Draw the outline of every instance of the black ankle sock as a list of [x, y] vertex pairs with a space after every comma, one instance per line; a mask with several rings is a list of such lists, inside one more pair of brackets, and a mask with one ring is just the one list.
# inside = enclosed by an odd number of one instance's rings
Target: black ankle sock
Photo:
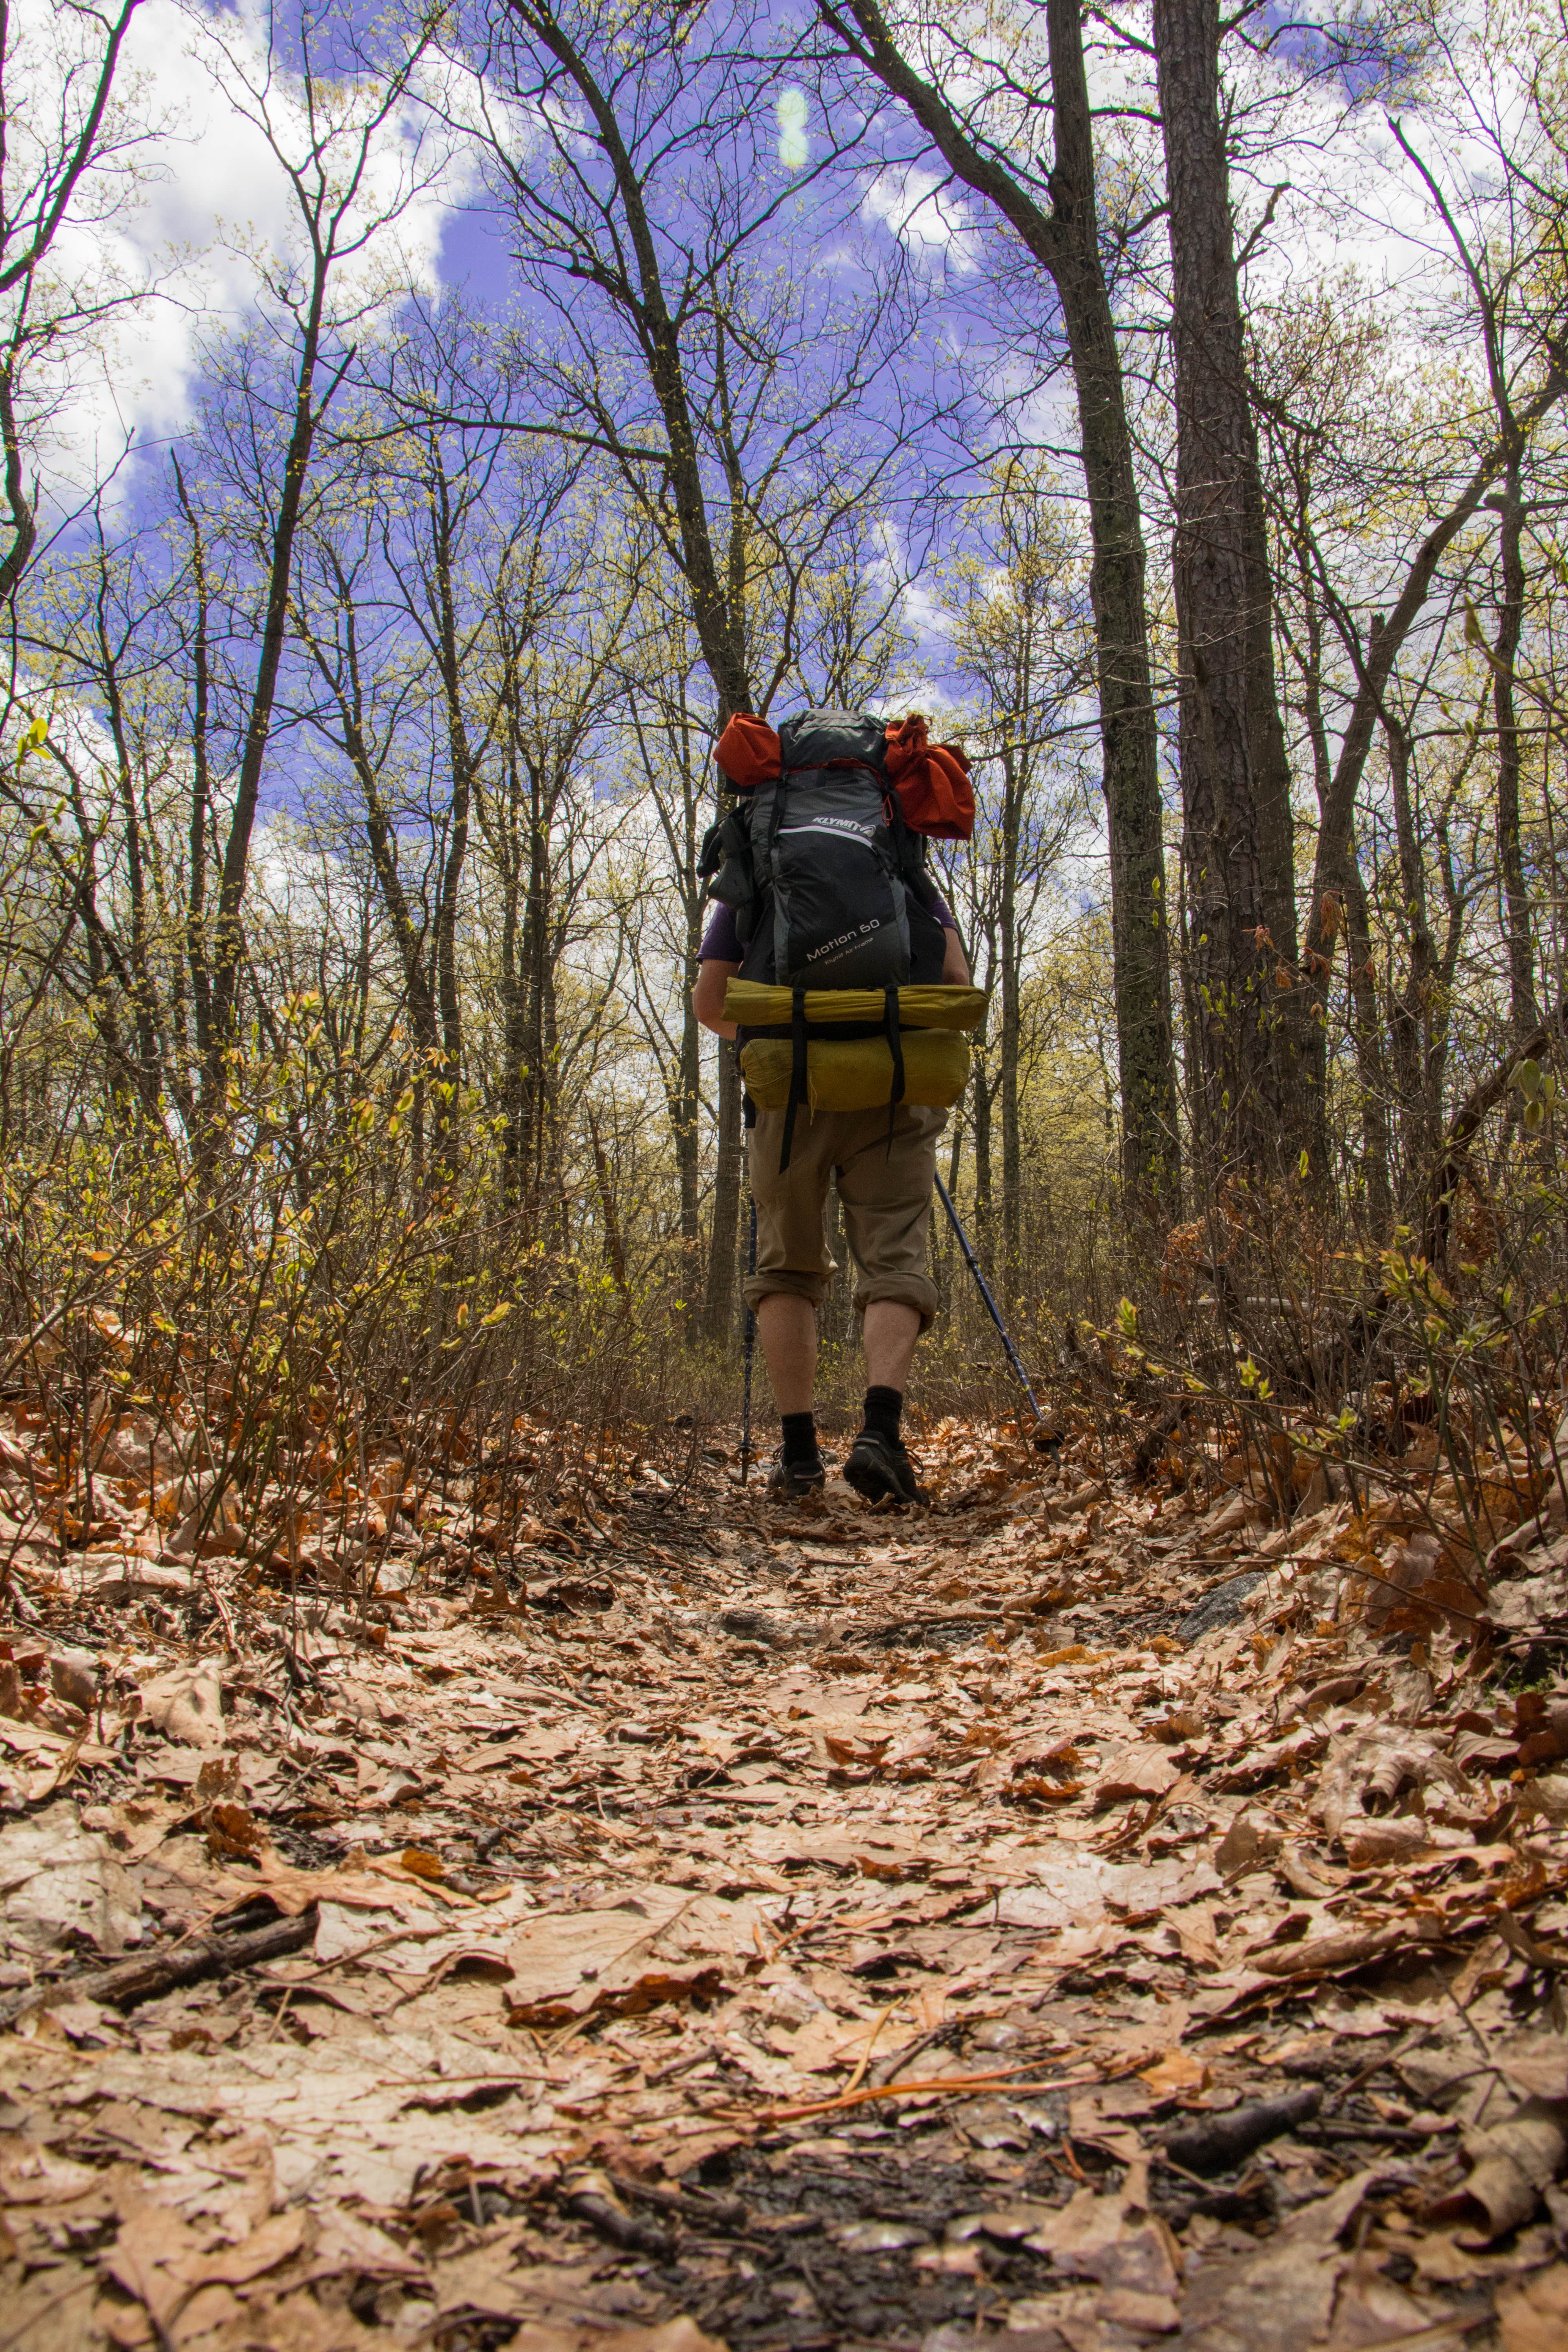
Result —
[[781, 1416], [783, 1438], [783, 1457], [785, 1465], [805, 1465], [818, 1459], [818, 1444], [813, 1411], [807, 1411]]
[[879, 1434], [895, 1445], [900, 1442], [902, 1391], [890, 1387], [879, 1385], [869, 1387], [866, 1392], [864, 1409], [864, 1423], [866, 1430]]

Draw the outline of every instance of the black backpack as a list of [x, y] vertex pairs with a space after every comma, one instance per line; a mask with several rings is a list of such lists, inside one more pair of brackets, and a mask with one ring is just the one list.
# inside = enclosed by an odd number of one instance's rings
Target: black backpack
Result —
[[706, 837], [701, 869], [711, 897], [731, 907], [743, 950], [741, 977], [767, 984], [818, 989], [881, 988], [940, 982], [945, 955], [944, 928], [933, 909], [937, 893], [924, 865], [924, 840], [910, 832], [886, 775], [885, 723], [865, 713], [808, 709], [780, 727], [781, 777], [752, 791]]

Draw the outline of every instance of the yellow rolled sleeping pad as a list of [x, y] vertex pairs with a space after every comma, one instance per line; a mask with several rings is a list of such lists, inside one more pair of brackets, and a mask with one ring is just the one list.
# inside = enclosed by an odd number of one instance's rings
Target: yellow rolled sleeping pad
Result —
[[[963, 1031], [976, 1028], [984, 1019], [988, 1001], [985, 992], [972, 986], [925, 984], [900, 987], [898, 992], [900, 1028]], [[723, 1004], [723, 1018], [749, 1028], [788, 1027], [793, 1015], [791, 989], [730, 978]], [[886, 1001], [880, 989], [806, 990], [804, 1008], [808, 1024], [881, 1022]]]
[[[977, 1026], [986, 1013], [986, 994], [976, 988], [931, 984], [899, 989], [899, 1023], [905, 1078], [903, 1101], [944, 1108], [958, 1101], [967, 1082], [970, 1055], [965, 1031]], [[890, 1102], [894, 1081], [893, 1055], [885, 1034], [857, 1039], [807, 1038], [807, 1100], [810, 1110], [868, 1110]], [[760, 1108], [779, 1109], [787, 1106], [793, 1064], [793, 1040], [783, 1037], [751, 1037], [742, 1049], [740, 1063], [749, 1094]], [[790, 989], [731, 979], [726, 991], [723, 1016], [747, 1028], [786, 1028], [793, 1015]], [[885, 994], [878, 990], [806, 991], [804, 1006], [808, 1025], [879, 1023], [885, 1014]]]

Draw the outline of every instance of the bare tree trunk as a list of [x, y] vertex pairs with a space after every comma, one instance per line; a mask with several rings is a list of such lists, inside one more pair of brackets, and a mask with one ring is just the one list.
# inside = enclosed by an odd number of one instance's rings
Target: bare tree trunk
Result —
[[973, 1192], [976, 1237], [984, 1256], [991, 1256], [994, 1234], [993, 1100], [994, 1083], [989, 1071], [982, 1036], [977, 1032], [974, 1041], [974, 1060], [972, 1085], [972, 1122], [974, 1165]]
[[475, 762], [464, 713], [453, 568], [454, 541], [450, 491], [437, 435], [432, 435], [426, 484], [431, 501], [437, 660], [446, 721], [450, 780], [449, 828], [435, 916], [435, 992], [439, 1013], [441, 1064], [438, 1075], [435, 1154], [442, 1172], [452, 1172], [456, 1146], [457, 1094], [462, 1076], [462, 1018], [457, 964], [458, 910], [468, 844]]
[[716, 1169], [703, 1323], [705, 1338], [714, 1346], [723, 1346], [729, 1339], [735, 1310], [737, 1258], [744, 1154], [741, 1113], [742, 1085], [734, 1052], [728, 1041], [720, 1043]]
[[[1424, 609], [1443, 555], [1478, 511], [1490, 485], [1508, 469], [1510, 457], [1568, 390], [1568, 366], [1554, 353], [1536, 394], [1520, 413], [1507, 413], [1499, 437], [1479, 460], [1466, 484], [1425, 537], [1386, 614], [1373, 614], [1363, 644], [1355, 615], [1340, 599], [1333, 599], [1336, 623], [1354, 658], [1358, 687], [1342, 733], [1331, 788], [1322, 800], [1312, 899], [1303, 930], [1302, 961], [1321, 1000], [1326, 1000], [1334, 954], [1334, 930], [1325, 927], [1323, 910], [1351, 887], [1349, 868], [1357, 795], [1373, 742], [1386, 716], [1386, 698], [1395, 663]], [[1308, 1032], [1316, 1070], [1316, 1094], [1321, 1097], [1327, 1065], [1326, 1027], [1315, 1020]], [[1324, 568], [1316, 563], [1321, 586]]]
[[206, 892], [211, 793], [210, 765], [210, 599], [204, 531], [176, 457], [172, 462], [178, 500], [191, 535], [191, 569], [195, 608], [192, 646], [191, 791], [188, 837], [189, 870], [187, 880], [184, 949], [190, 978], [195, 1035], [195, 1070], [182, 1072], [182, 1103], [187, 1120], [195, 1108], [195, 1088], [207, 1063], [211, 1042], [211, 971], [206, 924]]
[[1271, 591], [1257, 437], [1249, 397], [1218, 79], [1218, 0], [1154, 0], [1153, 26], [1169, 195], [1177, 428], [1176, 531], [1173, 564], [1181, 671], [1180, 745], [1192, 964], [1187, 982], [1203, 1008], [1197, 1025], [1201, 1062], [1191, 1076], [1200, 1139], [1217, 1164], [1268, 1175], [1293, 1159], [1313, 1130], [1304, 1105], [1311, 1073], [1300, 1050], [1306, 992], [1295, 991], [1296, 916], [1289, 773], [1275, 678]]
[[13, 361], [10, 354], [0, 369], [0, 448], [4, 454], [4, 485], [11, 528], [11, 544], [0, 557], [0, 604], [7, 604], [13, 597], [37, 542], [37, 521], [33, 504], [26, 492], [22, 455], [15, 413]]
[[[690, 1005], [692, 980], [689, 979], [683, 1013], [677, 1094], [673, 1122], [679, 1191], [679, 1213], [681, 1251], [681, 1294], [685, 1303], [688, 1331], [695, 1338], [700, 1328], [701, 1285], [700, 1178], [700, 1029]], [[689, 960], [688, 972], [693, 971], [694, 960]]]
[[1402, 1148], [1406, 1186], [1419, 1181], [1439, 1146], [1441, 1132], [1441, 1087], [1434, 1088], [1435, 1048], [1433, 994], [1440, 958], [1430, 921], [1426, 872], [1411, 787], [1411, 745], [1407, 731], [1390, 712], [1384, 720], [1399, 867], [1401, 898], [1410, 929], [1407, 966], [1402, 986], [1392, 992], [1390, 1038], [1402, 1114]]
[[1502, 590], [1498, 631], [1491, 655], [1492, 689], [1498, 738], [1497, 850], [1505, 918], [1511, 1018], [1516, 1037], [1532, 1034], [1542, 1024], [1535, 982], [1533, 926], [1521, 838], [1521, 741], [1516, 706], [1516, 661], [1522, 628], [1526, 583], [1522, 550], [1524, 509], [1518, 454], [1510, 462], [1499, 504], [1500, 516], [1500, 546]]
[[623, 1299], [629, 1295], [625, 1249], [616, 1208], [611, 1171], [594, 1111], [590, 1106], [587, 1117], [604, 1229], [605, 1250], [617, 1290]]
[[1000, 1061], [999, 1083], [1002, 1141], [1001, 1281], [1007, 1304], [1016, 1302], [1021, 1272], [1021, 1160], [1019, 1122], [1019, 1062], [1021, 1040], [1022, 951], [1016, 906], [1023, 788], [1016, 757], [1007, 750], [1003, 758], [1002, 866], [997, 921], [1001, 976]]
[[292, 418], [270, 548], [260, 644], [221, 872], [213, 938], [212, 1024], [207, 1067], [204, 1075], [204, 1101], [212, 1108], [223, 1101], [226, 1085], [225, 1055], [237, 1038], [243, 950], [241, 914], [248, 872], [248, 856], [272, 721], [288, 620], [291, 566], [306, 479], [321, 415], [315, 394], [329, 270], [326, 257], [319, 253], [296, 373]]
[[846, 49], [905, 104], [958, 179], [989, 200], [1050, 277], [1060, 299], [1077, 396], [1092, 551], [1091, 581], [1111, 882], [1113, 956], [1124, 1181], [1130, 1206], [1167, 1219], [1180, 1213], [1180, 1176], [1163, 825], [1145, 592], [1146, 555], [1115, 322], [1100, 250], [1095, 199], [1094, 151], [1079, 0], [1046, 0], [1056, 139], [1048, 212], [1037, 203], [999, 154], [984, 150], [941, 92], [913, 71], [874, 0], [818, 1], [818, 15]]
[[[722, 1039], [719, 1045], [715, 1178], [703, 1318], [704, 1338], [712, 1345], [721, 1346], [727, 1341], [734, 1312], [735, 1285], [745, 1152], [742, 1124], [742, 1085], [734, 1046]], [[735, 709], [746, 708], [744, 701], [732, 702], [721, 691], [716, 739]]]
[[[1371, 1236], [1381, 1243], [1390, 1237], [1394, 1223], [1388, 1092], [1367, 894], [1353, 833], [1345, 841], [1338, 887], [1309, 918], [1330, 951], [1315, 960], [1325, 979], [1331, 973], [1331, 951], [1342, 928], [1346, 931], [1352, 1027], [1357, 1060], [1362, 1135], [1362, 1171]], [[1301, 710], [1310, 751], [1320, 814], [1331, 805], [1334, 774], [1323, 704], [1323, 614], [1310, 566], [1307, 532], [1302, 528], [1294, 533], [1293, 553], [1304, 614], [1305, 646], [1291, 644], [1302, 683]], [[1326, 1159], [1327, 992], [1319, 1000], [1321, 1046], [1315, 1078], [1322, 1115], [1321, 1143]], [[1307, 483], [1299, 480], [1300, 517], [1305, 517], [1308, 501]], [[1315, 967], [1310, 950], [1303, 959], [1310, 971]]]

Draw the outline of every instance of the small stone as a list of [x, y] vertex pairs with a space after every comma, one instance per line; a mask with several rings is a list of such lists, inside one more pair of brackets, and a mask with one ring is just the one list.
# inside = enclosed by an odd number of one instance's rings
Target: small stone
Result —
[[1174, 1629], [1176, 1638], [1189, 1646], [1208, 1633], [1240, 1622], [1246, 1599], [1267, 1579], [1267, 1570], [1249, 1570], [1233, 1577], [1206, 1594]]

